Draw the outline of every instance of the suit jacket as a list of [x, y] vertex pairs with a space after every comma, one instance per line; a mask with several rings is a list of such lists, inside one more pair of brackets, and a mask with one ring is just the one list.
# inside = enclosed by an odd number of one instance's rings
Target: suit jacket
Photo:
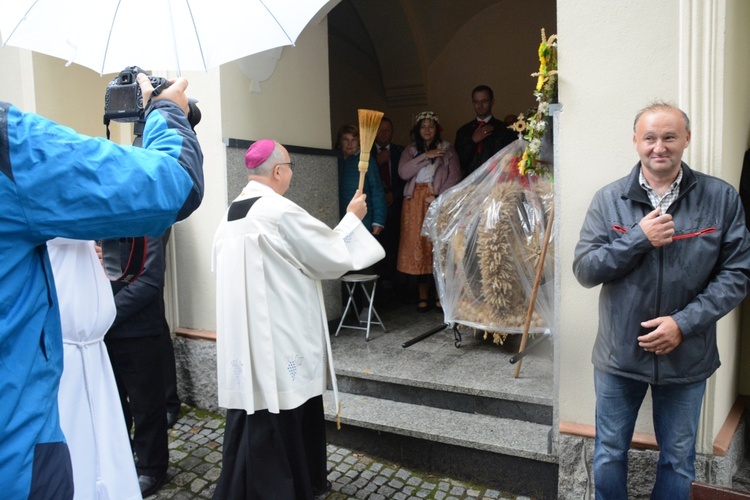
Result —
[[473, 143], [472, 136], [476, 128], [477, 119], [475, 119], [459, 128], [456, 135], [455, 148], [459, 156], [463, 178], [465, 178], [488, 160], [496, 153], [516, 139], [516, 134], [509, 129], [504, 123], [493, 116], [488, 123], [493, 126], [493, 132], [485, 139], [479, 143]]
[[[156, 237], [147, 237], [146, 256], [142, 272], [134, 283], [115, 282], [111, 283], [112, 290], [116, 307], [116, 317], [107, 334], [107, 340], [129, 338], [135, 338], [161, 335], [166, 320], [163, 294], [165, 270], [165, 247], [168, 234]], [[120, 257], [124, 268], [130, 258], [130, 245], [120, 245]]]
[[[390, 185], [387, 185], [386, 179], [383, 179], [383, 187], [386, 194], [390, 191], [393, 197], [393, 203], [387, 207], [387, 213], [386, 228], [395, 224], [400, 226], [400, 220], [405, 182], [398, 174], [399, 161], [404, 150], [403, 146], [391, 143], [389, 146], [390, 154], [390, 163], [389, 167], [390, 179]], [[378, 147], [375, 143], [373, 146], [373, 155], [377, 155]]]

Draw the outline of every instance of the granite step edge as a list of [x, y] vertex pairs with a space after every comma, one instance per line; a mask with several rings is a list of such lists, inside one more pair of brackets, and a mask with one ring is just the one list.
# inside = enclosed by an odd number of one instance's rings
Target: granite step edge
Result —
[[454, 382], [450, 383], [441, 383], [430, 380], [419, 380], [412, 377], [408, 378], [390, 375], [383, 375], [371, 373], [365, 373], [360, 370], [352, 370], [337, 367], [336, 370], [337, 377], [346, 377], [363, 380], [435, 390], [461, 394], [528, 403], [540, 405], [553, 406], [554, 402], [552, 396], [546, 397], [536, 396], [523, 392], [502, 391], [481, 389], [474, 387], [459, 385]]
[[[465, 413], [345, 393], [340, 393], [339, 398], [342, 404], [341, 421], [342, 427], [349, 425], [447, 444], [550, 463], [558, 463], [558, 456], [547, 453], [547, 441], [552, 426], [482, 415]], [[335, 421], [335, 407], [331, 390], [324, 393], [325, 415], [327, 420]]]

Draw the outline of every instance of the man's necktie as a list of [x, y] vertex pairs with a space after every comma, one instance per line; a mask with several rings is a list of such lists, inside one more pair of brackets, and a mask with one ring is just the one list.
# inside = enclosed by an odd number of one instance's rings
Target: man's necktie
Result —
[[[381, 178], [383, 181], [384, 186], [386, 190], [390, 190], [391, 186], [390, 160], [383, 163], [383, 164], [379, 165]], [[378, 146], [378, 153], [387, 149], [382, 147]]]
[[[487, 123], [481, 120], [476, 120], [473, 126], [474, 129], [480, 128], [486, 125], [487, 125]], [[480, 154], [482, 150], [482, 145], [483, 141], [481, 141], [477, 143], [477, 149], [475, 153]]]

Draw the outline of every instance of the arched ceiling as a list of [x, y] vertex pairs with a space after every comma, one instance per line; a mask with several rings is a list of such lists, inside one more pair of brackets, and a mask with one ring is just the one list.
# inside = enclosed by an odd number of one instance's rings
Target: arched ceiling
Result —
[[416, 104], [426, 101], [426, 69], [441, 52], [457, 30], [484, 9], [503, 0], [475, 0], [467, 1], [445, 0], [343, 0], [329, 13], [329, 29], [333, 35], [339, 37], [358, 49], [362, 56], [370, 58], [379, 66], [385, 95], [391, 105], [403, 103]]

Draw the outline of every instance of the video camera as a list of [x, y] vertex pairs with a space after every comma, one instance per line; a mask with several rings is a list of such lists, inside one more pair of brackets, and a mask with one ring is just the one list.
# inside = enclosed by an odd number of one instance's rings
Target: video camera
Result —
[[[108, 84], [105, 95], [104, 124], [108, 125], [110, 120], [121, 122], [144, 122], [144, 106], [141, 88], [136, 79], [137, 73], [143, 73], [147, 75], [154, 89], [152, 96], [156, 96], [172, 84], [165, 78], [149, 75], [146, 71], [137, 66], [129, 66], [122, 71]], [[194, 99], [189, 99], [188, 108], [188, 120], [193, 130], [200, 121], [201, 113]]]

